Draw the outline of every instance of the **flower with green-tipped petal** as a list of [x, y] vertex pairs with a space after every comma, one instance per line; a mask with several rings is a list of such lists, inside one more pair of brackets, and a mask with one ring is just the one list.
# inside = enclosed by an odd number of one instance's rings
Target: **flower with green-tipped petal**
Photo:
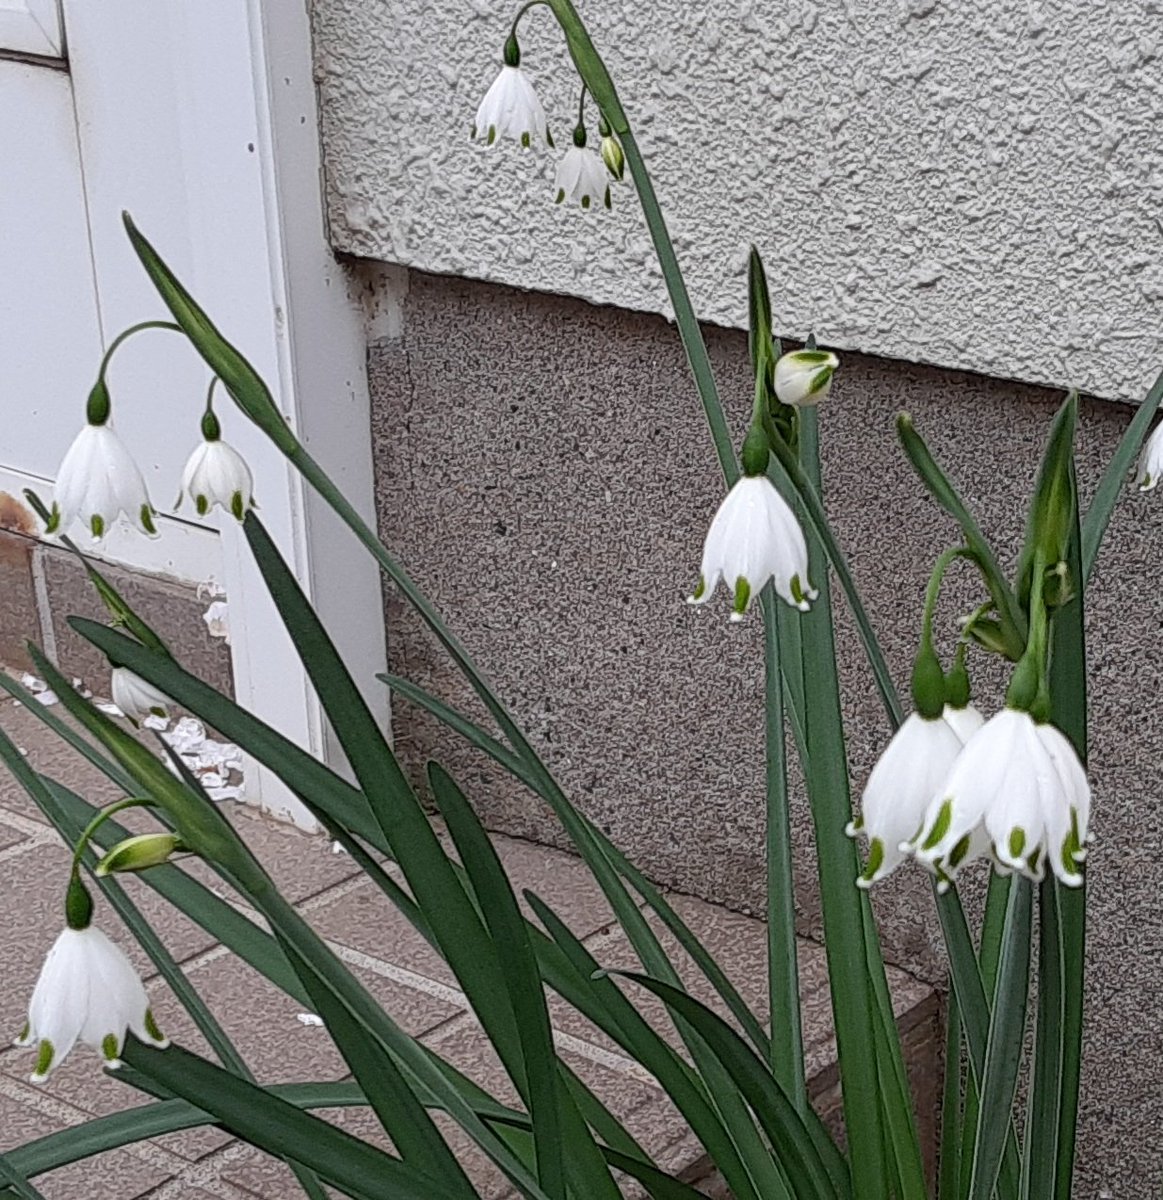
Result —
[[1136, 481], [1139, 491], [1153, 490], [1163, 478], [1163, 423], [1160, 423], [1151, 434], [1144, 445], [1139, 460]]
[[191, 454], [184, 469], [175, 510], [180, 506], [183, 495], [189, 494], [200, 517], [207, 514], [218, 505], [240, 521], [254, 505], [253, 478], [249, 467], [238, 451], [222, 440], [217, 418], [208, 410], [202, 419], [203, 440]]
[[37, 1061], [30, 1081], [41, 1084], [79, 1041], [96, 1049], [108, 1067], [120, 1067], [120, 1056], [128, 1030], [145, 1043], [164, 1049], [169, 1043], [155, 1023], [143, 982], [123, 951], [100, 930], [89, 925], [83, 928], [66, 928], [57, 939], [46, 958], [30, 1002], [27, 1024], [15, 1044], [37, 1049]]
[[745, 475], [739, 479], [720, 505], [706, 536], [698, 585], [688, 601], [695, 605], [708, 600], [721, 578], [734, 595], [731, 621], [740, 621], [767, 581], [773, 580], [776, 592], [789, 604], [805, 612], [818, 593], [808, 583], [808, 560], [805, 539], [794, 512], [765, 475]]
[[165, 718], [168, 714], [168, 706], [172, 703], [168, 697], [135, 673], [124, 667], [115, 667], [111, 674], [111, 699], [121, 713], [137, 725], [150, 716]]
[[1089, 837], [1090, 786], [1084, 769], [1071, 743], [1056, 727], [1015, 708], [1006, 708], [987, 721], [967, 742], [929, 804], [918, 834], [900, 847], [928, 866], [948, 874], [972, 857], [975, 841], [980, 844], [982, 829], [1000, 868], [1019, 872], [1034, 880], [1042, 880], [1047, 867], [1067, 886], [1082, 884], [1081, 866]]
[[833, 374], [840, 364], [836, 355], [826, 351], [805, 349], [786, 353], [777, 360], [774, 371], [774, 388], [778, 399], [784, 404], [795, 407], [814, 406], [828, 394]]
[[472, 131], [473, 140], [483, 138], [490, 147], [500, 139], [510, 138], [528, 149], [536, 139], [548, 145], [553, 145], [543, 108], [530, 81], [520, 66], [520, 50], [515, 36], [511, 35], [505, 45], [501, 70], [479, 105]]
[[81, 522], [90, 532], [94, 541], [100, 541], [122, 515], [148, 536], [157, 536], [153, 509], [142, 474], [128, 450], [109, 424], [106, 416], [101, 422], [88, 422], [77, 436], [63, 458], [57, 473], [53, 505], [46, 533], [67, 532], [74, 522]]

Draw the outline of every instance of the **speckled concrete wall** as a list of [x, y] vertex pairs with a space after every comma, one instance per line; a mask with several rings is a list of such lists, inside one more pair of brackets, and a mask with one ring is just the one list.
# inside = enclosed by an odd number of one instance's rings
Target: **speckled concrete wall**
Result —
[[[1163, 358], [1163, 246], [1155, 222], [1163, 176], [1162, 5], [1159, 0], [1073, 1], [954, 0], [725, 0], [721, 3], [585, 0], [579, 5], [610, 64], [656, 179], [701, 316], [736, 328], [745, 321], [743, 275], [748, 244], [757, 242], [768, 260], [779, 330], [814, 330], [825, 344], [1058, 386], [1073, 383], [1097, 395], [1139, 399]], [[584, 214], [552, 205], [553, 152], [487, 151], [467, 139], [477, 103], [494, 74], [516, 0], [432, 4], [375, 0], [314, 0], [330, 220], [336, 247], [371, 258], [652, 311], [667, 311], [663, 287], [630, 184], [614, 187], [614, 212]], [[522, 24], [524, 57], [564, 150], [575, 118], [578, 91], [560, 34], [545, 9], [534, 9]]]
[[[697, 573], [702, 538], [721, 489], [678, 339], [662, 320], [570, 300], [409, 272], [402, 327], [370, 348], [380, 529], [467, 643], [577, 802], [654, 878], [746, 911], [761, 909], [763, 892], [762, 649], [757, 620], [731, 626], [724, 605], [693, 610], [682, 602]], [[1163, 928], [1158, 892], [1163, 826], [1163, 722], [1155, 702], [1163, 680], [1157, 634], [1162, 616], [1163, 498], [1128, 492], [1116, 515], [1092, 588], [1090, 653], [1094, 682], [1093, 775], [1095, 786], [1086, 1097], [1079, 1197], [1156, 1195], [1163, 1172], [1163, 1017], [1159, 973]], [[999, 546], [1012, 549], [1057, 394], [974, 375], [848, 355], [821, 417], [829, 508], [900, 685], [905, 684], [932, 557], [957, 536], [951, 522], [928, 500], [894, 444], [893, 415], [907, 407]], [[555, 842], [561, 836], [545, 808], [400, 700], [394, 717], [398, 743], [414, 768], [430, 755], [449, 763], [495, 829]], [[891, 958], [930, 978], [940, 979], [939, 936], [920, 872], [901, 870], [876, 895]], [[840, 637], [850, 755], [858, 784], [886, 738], [886, 726], [854, 635], [846, 626]], [[389, 646], [393, 669], [475, 712], [471, 699], [416, 621], [390, 597]], [[712, 328], [709, 343], [735, 427], [741, 431], [751, 404], [744, 336]], [[1079, 451], [1084, 487], [1089, 489], [1129, 418], [1122, 405], [1086, 403]], [[796, 803], [795, 835], [803, 932], [819, 931], [807, 813]], [[968, 573], [951, 576], [945, 630], [976, 598]], [[995, 668], [977, 680], [983, 707], [999, 704], [1002, 683]]]

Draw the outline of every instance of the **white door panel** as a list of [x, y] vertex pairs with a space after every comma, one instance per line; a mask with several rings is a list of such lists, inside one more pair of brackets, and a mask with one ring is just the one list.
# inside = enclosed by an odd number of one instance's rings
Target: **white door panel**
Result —
[[0, 162], [5, 163], [0, 195], [0, 260], [3, 264], [0, 298], [0, 467], [18, 468], [31, 475], [52, 478], [62, 455], [83, 420], [84, 405], [102, 350], [71, 85], [68, 74], [14, 61], [0, 61]]
[[63, 57], [64, 42], [57, 0], [0, 0], [0, 50], [4, 50], [53, 57]]

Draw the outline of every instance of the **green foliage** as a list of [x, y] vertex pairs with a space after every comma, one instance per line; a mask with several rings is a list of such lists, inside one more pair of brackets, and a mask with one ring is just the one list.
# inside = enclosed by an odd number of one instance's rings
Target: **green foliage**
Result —
[[[779, 352], [765, 267], [754, 250], [749, 265], [750, 356], [757, 396], [744, 465], [769, 473], [806, 527], [811, 575], [821, 594], [807, 615], [779, 607], [770, 585], [763, 590], [770, 1007], [757, 1014], [659, 890], [577, 809], [444, 619], [293, 435], [258, 372], [223, 335], [127, 215], [131, 243], [174, 321], [241, 411], [260, 427], [347, 526], [431, 632], [483, 705], [490, 728], [402, 677], [386, 677], [397, 697], [427, 709], [453, 733], [489, 755], [552, 811], [598, 883], [642, 969], [616, 979], [540, 897], [525, 896], [540, 924], [526, 917], [468, 794], [439, 763], [428, 764], [429, 787], [453, 843], [447, 849], [332, 641], [258, 517], [245, 516], [246, 542], [352, 770], [352, 783], [185, 669], [99, 572], [85, 564], [118, 629], [74, 618], [77, 633], [225, 735], [279, 776], [449, 967], [511, 1083], [516, 1104], [503, 1104], [405, 1031], [293, 908], [180, 761], [168, 764], [79, 694], [37, 650], [34, 659], [74, 722], [64, 721], [3, 675], [0, 684], [125, 793], [152, 801], [164, 829], [140, 876], [149, 887], [290, 996], [320, 1014], [354, 1081], [274, 1087], [257, 1079], [116, 877], [95, 867], [130, 831], [111, 818], [97, 824], [79, 863], [183, 1003], [218, 1062], [177, 1047], [159, 1051], [129, 1040], [122, 1078], [157, 1101], [0, 1154], [0, 1194], [37, 1200], [33, 1177], [90, 1155], [173, 1130], [211, 1123], [289, 1162], [306, 1196], [322, 1200], [324, 1184], [358, 1200], [468, 1198], [477, 1192], [434, 1117], [443, 1113], [531, 1200], [616, 1200], [628, 1175], [656, 1200], [695, 1200], [700, 1193], [662, 1168], [556, 1052], [546, 989], [556, 993], [658, 1081], [738, 1200], [924, 1200], [929, 1188], [875, 920], [846, 827], [853, 816], [829, 572], [850, 610], [892, 733], [906, 716], [873, 626], [825, 509], [816, 409], [776, 411], [770, 376]], [[938, 1200], [1070, 1200], [1081, 1044], [1085, 895], [1048, 878], [1039, 885], [1038, 995], [1031, 1093], [1020, 1148], [1013, 1114], [1028, 1021], [1034, 891], [1028, 879], [994, 880], [978, 947], [954, 889], [936, 897], [951, 970]], [[967, 558], [979, 572], [984, 599], [967, 632], [980, 646], [1035, 669], [1053, 720], [1086, 759], [1084, 588], [1126, 471], [1163, 396], [1163, 377], [1128, 430], [1085, 518], [1080, 514], [1073, 453], [1078, 397], [1069, 396], [1051, 428], [1015, 579], [1006, 580], [992, 546], [906, 414], [896, 426], [905, 453], [933, 498], [956, 521], [964, 544], [947, 553]], [[790, 821], [789, 728], [811, 813], [845, 1118], [844, 1144], [834, 1139], [809, 1104], [800, 1019]], [[625, 148], [726, 485], [739, 467], [700, 331], [637, 142], [605, 66], [569, 0], [549, 0], [576, 66]], [[66, 840], [74, 845], [100, 812], [32, 767], [0, 730], [0, 758]], [[178, 838], [266, 921], [262, 929], [160, 852]], [[312, 1115], [312, 1108], [356, 1105], [375, 1115], [393, 1148], [387, 1152]], [[947, 681], [930, 643], [913, 686], [927, 717], [939, 717]], [[678, 1036], [663, 1035], [637, 1003], [644, 991], [666, 1005]], [[694, 998], [691, 967], [728, 1016]], [[1049, 657], [1028, 653], [1049, 619]], [[927, 631], [940, 576], [925, 607]], [[659, 925], [679, 944], [668, 952]]]

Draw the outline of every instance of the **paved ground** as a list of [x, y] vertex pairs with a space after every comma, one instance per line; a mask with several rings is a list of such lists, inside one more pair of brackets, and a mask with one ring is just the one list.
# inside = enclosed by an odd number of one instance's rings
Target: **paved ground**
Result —
[[[231, 818], [290, 898], [403, 1025], [503, 1099], [513, 1098], [447, 967], [358, 871], [347, 856], [334, 854], [327, 841], [267, 820], [232, 803]], [[345, 1067], [323, 1028], [301, 1021], [302, 1009], [135, 881], [128, 882], [160, 934], [262, 1082], [342, 1078]], [[298, 1191], [285, 1167], [215, 1129], [164, 1137], [110, 1154], [97, 1164], [77, 1164], [34, 1180], [48, 1200], [127, 1200], [147, 1196], [162, 1200], [282, 1200]], [[0, 768], [0, 1029], [17, 1031], [44, 953], [58, 932], [68, 856], [34, 806]], [[559, 1050], [667, 1169], [697, 1169], [700, 1151], [650, 1077], [571, 1010], [553, 1001]], [[43, 1088], [29, 1084], [30, 1052], [11, 1048], [0, 1051], [0, 1149], [141, 1101], [140, 1095], [102, 1072], [90, 1050], [81, 1047]], [[637, 965], [586, 868], [570, 856], [522, 841], [500, 837], [499, 850], [515, 886], [531, 888], [552, 903], [603, 965]], [[761, 923], [687, 897], [674, 896], [674, 904], [719, 958], [749, 1003], [762, 1004], [765, 990], [764, 933]], [[0, 722], [40, 769], [100, 804], [116, 797], [106, 782], [50, 736], [31, 713], [5, 699], [0, 702]], [[800, 947], [809, 1066], [819, 1106], [834, 1108], [835, 1075], [822, 948], [805, 940]], [[936, 1086], [936, 1002], [930, 990], [899, 971], [891, 979], [916, 1085], [925, 1096]], [[199, 1040], [168, 990], [155, 979], [149, 983], [160, 1023], [170, 1037], [199, 1049]], [[463, 1153], [486, 1198], [508, 1194], [496, 1171], [453, 1129], [450, 1139]], [[376, 1128], [367, 1109], [321, 1114], [363, 1134]], [[111, 934], [131, 943], [103, 904], [97, 918]]]

